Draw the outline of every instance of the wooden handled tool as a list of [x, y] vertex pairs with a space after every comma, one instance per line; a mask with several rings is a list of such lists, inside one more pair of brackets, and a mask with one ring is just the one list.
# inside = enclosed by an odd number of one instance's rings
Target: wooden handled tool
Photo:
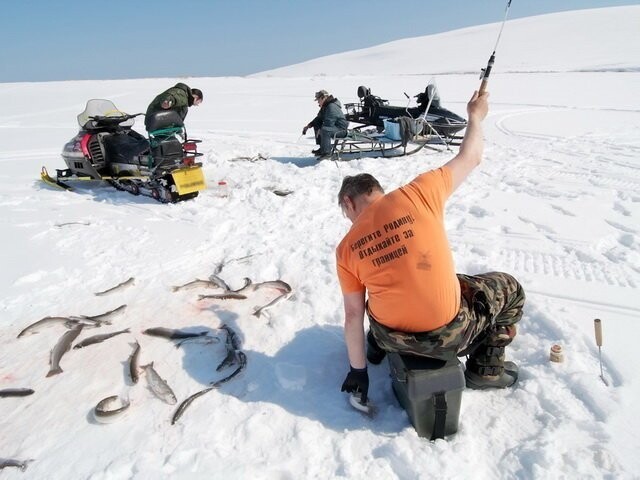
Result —
[[594, 323], [596, 343], [598, 347], [599, 351], [600, 373], [601, 371], [600, 377], [606, 386], [608, 386], [608, 383], [603, 374], [602, 360], [601, 349], [603, 343], [602, 340], [602, 325], [600, 319], [594, 319]]

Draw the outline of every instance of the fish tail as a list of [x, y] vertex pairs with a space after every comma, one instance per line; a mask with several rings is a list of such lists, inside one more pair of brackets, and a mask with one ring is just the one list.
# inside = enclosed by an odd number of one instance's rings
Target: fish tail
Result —
[[56, 367], [58, 368], [52, 369], [47, 373], [46, 377], [50, 377], [54, 375], [62, 373], [63, 371], [60, 367]]

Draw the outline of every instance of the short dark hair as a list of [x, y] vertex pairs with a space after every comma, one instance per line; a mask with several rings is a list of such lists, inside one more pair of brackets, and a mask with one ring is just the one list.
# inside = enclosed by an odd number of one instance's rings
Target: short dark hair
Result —
[[192, 88], [191, 90], [192, 96], [194, 95], [198, 96], [202, 101], [203, 99], [203, 94], [201, 90], [196, 88]]
[[343, 180], [338, 196], [338, 204], [342, 207], [344, 196], [353, 199], [361, 195], [369, 194], [374, 191], [378, 191], [384, 194], [384, 191], [377, 179], [368, 173], [364, 173], [353, 176], [346, 176]]

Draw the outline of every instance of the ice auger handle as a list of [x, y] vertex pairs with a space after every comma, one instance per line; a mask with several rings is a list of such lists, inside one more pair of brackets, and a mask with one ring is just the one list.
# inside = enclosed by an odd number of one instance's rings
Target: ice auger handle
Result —
[[602, 342], [602, 329], [601, 320], [599, 319], [595, 319], [594, 322], [595, 331], [596, 343], [598, 347], [601, 347], [603, 343]]

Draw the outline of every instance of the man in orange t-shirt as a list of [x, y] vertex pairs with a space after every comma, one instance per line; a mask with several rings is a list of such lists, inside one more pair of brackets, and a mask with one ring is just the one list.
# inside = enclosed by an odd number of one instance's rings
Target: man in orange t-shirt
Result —
[[[386, 194], [376, 179], [367, 173], [344, 178], [338, 197], [339, 204], [353, 225], [336, 249], [337, 269], [345, 306], [345, 337], [351, 369], [342, 387], [343, 391], [360, 394], [360, 403], [367, 403], [368, 377], [365, 357], [373, 364], [381, 363], [386, 351], [444, 359], [469, 354], [465, 376], [469, 389], [503, 388], [513, 385], [517, 379], [517, 365], [504, 361], [504, 348], [515, 336], [515, 323], [521, 319], [525, 296], [519, 283], [507, 273], [493, 272], [475, 276], [456, 275], [453, 259], [444, 228], [445, 201], [481, 161], [483, 146], [481, 123], [488, 113], [487, 93], [475, 93], [467, 105], [468, 120], [467, 129], [458, 154], [441, 168], [423, 173], [408, 184]], [[367, 310], [370, 324], [365, 355], [364, 314]]]

